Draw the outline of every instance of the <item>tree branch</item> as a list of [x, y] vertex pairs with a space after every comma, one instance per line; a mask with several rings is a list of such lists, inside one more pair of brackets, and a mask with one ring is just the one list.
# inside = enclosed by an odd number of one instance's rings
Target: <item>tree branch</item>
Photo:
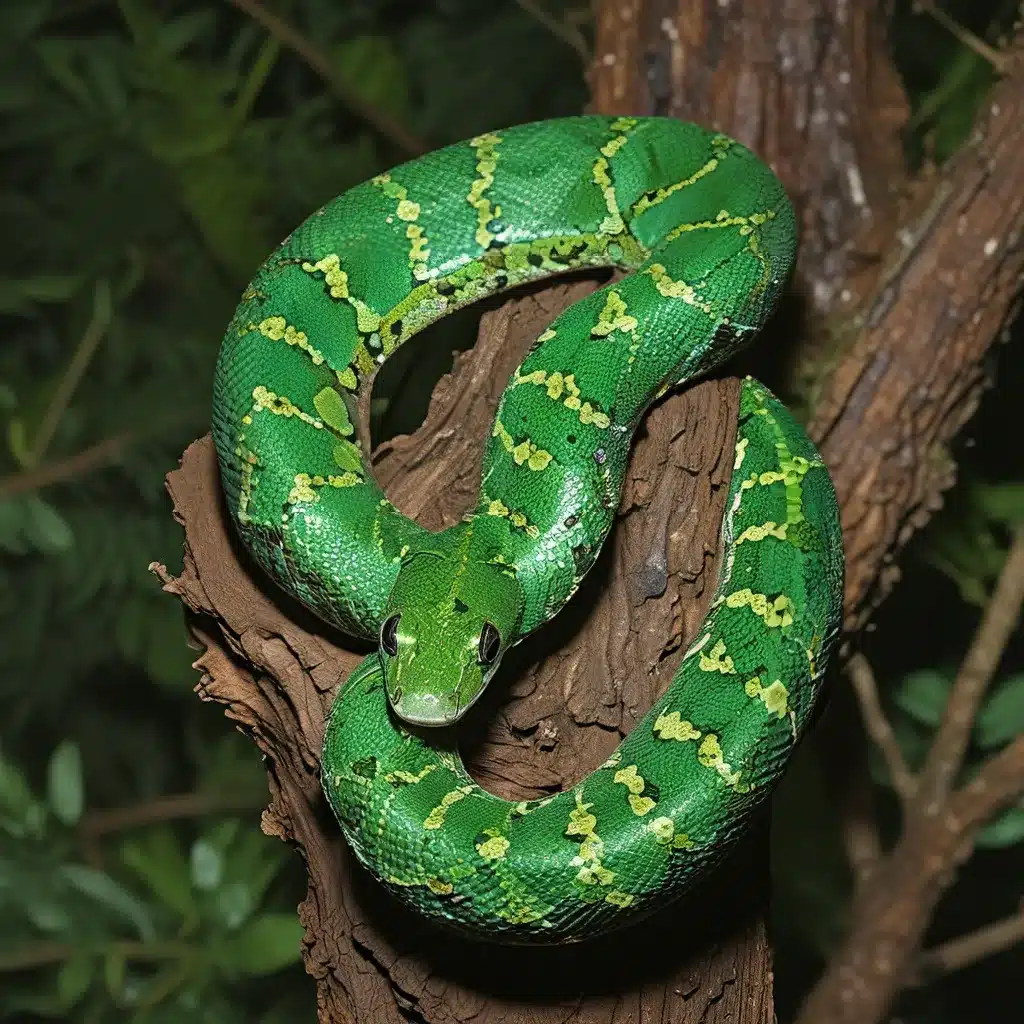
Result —
[[54, 484], [78, 478], [114, 462], [134, 438], [131, 433], [126, 432], [103, 440], [73, 455], [30, 469], [0, 478], [0, 501], [9, 499], [19, 494], [32, 492]]
[[971, 50], [990, 64], [998, 73], [1006, 73], [1008, 66], [1007, 56], [990, 46], [982, 39], [961, 25], [946, 12], [935, 4], [934, 0], [915, 0], [914, 5], [915, 13], [926, 13], [941, 25], [963, 45]]
[[92, 839], [105, 835], [166, 821], [234, 811], [254, 811], [263, 806], [263, 802], [222, 794], [196, 792], [163, 796], [132, 806], [91, 811], [84, 814], [78, 824], [78, 829], [83, 836]]
[[916, 984], [924, 984], [940, 976], [960, 970], [995, 954], [1007, 950], [1024, 941], [1024, 912], [1019, 912], [1002, 920], [982, 927], [968, 934], [946, 942], [925, 951], [918, 956], [914, 966]]
[[[62, 962], [82, 953], [82, 945], [44, 941], [22, 947], [9, 953], [0, 954], [0, 973], [24, 971]], [[124, 940], [100, 944], [95, 950], [96, 955], [113, 953], [130, 960], [149, 962], [180, 959], [193, 955], [197, 947], [182, 942], [168, 941], [140, 941]]]
[[835, 482], [842, 510], [847, 563], [846, 628], [850, 633], [862, 628], [900, 576], [893, 557], [941, 505], [941, 493], [952, 484], [956, 473], [945, 447], [975, 409], [985, 382], [984, 356], [1016, 315], [1020, 276], [1024, 273], [1024, 203], [1019, 191], [1018, 172], [1024, 156], [1024, 74], [1016, 61], [1012, 73], [996, 86], [976, 134], [950, 163], [931, 191], [922, 189], [907, 217], [909, 249], [897, 239], [885, 268], [878, 274], [875, 291], [855, 321], [859, 333], [824, 388], [810, 425]]
[[885, 1019], [898, 990], [914, 982], [917, 951], [929, 924], [936, 903], [953, 881], [956, 867], [970, 852], [976, 833], [992, 816], [1024, 793], [1024, 737], [1019, 738], [984, 764], [973, 780], [956, 793], [939, 814], [909, 816], [897, 845], [866, 884], [854, 905], [854, 924], [842, 945], [833, 955], [822, 978], [808, 996], [797, 1018], [797, 1024], [874, 1024]]
[[973, 778], [950, 798], [946, 818], [947, 828], [957, 834], [963, 842], [971, 841], [978, 830], [1000, 811], [1024, 794], [1024, 736], [1018, 736], [1014, 741], [984, 762]]
[[45, 411], [36, 431], [28, 458], [29, 465], [34, 467], [46, 452], [56, 432], [69, 403], [109, 326], [112, 312], [109, 282], [102, 280], [95, 285], [93, 314]]
[[369, 103], [344, 80], [328, 56], [293, 26], [277, 15], [268, 10], [257, 0], [228, 0], [235, 6], [261, 25], [282, 44], [293, 51], [327, 82], [335, 96], [353, 113], [410, 156], [422, 154], [428, 148], [425, 142], [412, 133], [394, 117]]
[[1024, 597], [1024, 527], [1017, 531], [996, 586], [988, 602], [968, 652], [960, 668], [949, 696], [942, 720], [931, 746], [919, 779], [918, 799], [922, 814], [937, 813], [950, 790], [960, 769], [975, 719], [985, 693], [1020, 618]]
[[568, 24], [557, 19], [534, 0], [515, 0], [523, 11], [536, 20], [552, 34], [574, 50], [585, 63], [591, 59], [591, 55], [582, 34], [576, 26]]
[[894, 789], [905, 802], [909, 800], [917, 789], [917, 783], [906, 764], [894, 733], [881, 705], [873, 672], [867, 659], [859, 652], [849, 658], [846, 668], [851, 684], [859, 702], [866, 731], [884, 757]]

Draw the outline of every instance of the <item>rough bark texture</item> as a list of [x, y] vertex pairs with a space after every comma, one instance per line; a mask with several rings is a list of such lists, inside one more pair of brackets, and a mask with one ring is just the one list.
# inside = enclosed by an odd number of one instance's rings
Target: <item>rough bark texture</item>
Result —
[[[549, 950], [492, 950], [436, 933], [391, 901], [350, 859], [320, 792], [316, 771], [325, 714], [336, 687], [362, 656], [275, 592], [232, 543], [220, 501], [212, 443], [207, 437], [191, 446], [168, 485], [187, 538], [182, 576], [166, 585], [188, 605], [192, 629], [207, 651], [196, 663], [204, 671], [200, 694], [223, 703], [268, 757], [273, 799], [263, 819], [264, 830], [296, 843], [306, 856], [311, 891], [300, 912], [307, 929], [307, 965], [318, 980], [322, 1021], [401, 1022], [404, 1013], [429, 1021], [586, 1021], [724, 1019], [768, 1020], [771, 1003], [760, 966], [768, 954], [756, 911], [766, 890], [765, 866], [750, 846], [722, 870], [732, 897], [686, 905], [600, 946]], [[601, 763], [664, 687], [681, 652], [661, 658], [694, 632], [708, 599], [717, 538], [705, 525], [720, 521], [731, 463], [737, 385], [732, 381], [707, 383], [653, 411], [634, 456], [620, 524], [607, 555], [556, 627], [543, 631], [504, 673], [510, 689], [497, 693], [465, 731], [465, 752], [479, 781], [500, 794], [524, 799], [578, 778]], [[594, 284], [577, 281], [507, 305], [485, 316], [477, 346], [438, 388], [423, 431], [384, 447], [378, 470], [402, 510], [433, 526], [455, 522], [475, 489], [487, 424], [505, 379], [541, 328]], [[732, 1018], [717, 1009], [725, 992]]]
[[725, 131], [755, 150], [780, 175], [798, 210], [802, 229], [798, 275], [799, 289], [816, 314], [854, 308], [891, 240], [895, 207], [905, 180], [899, 130], [907, 116], [907, 104], [886, 50], [878, 3], [869, 0], [608, 0], [599, 5], [595, 61], [591, 81], [594, 110], [609, 113], [647, 113], [695, 120]]
[[[1020, 82], [1010, 83], [987, 137], [952, 168], [936, 217], [880, 280], [904, 184], [896, 130], [905, 109], [867, 0], [603, 0], [598, 10], [593, 109], [603, 112], [660, 113], [713, 123], [756, 148], [779, 171], [799, 207], [804, 233], [794, 296], [759, 346], [769, 382], [781, 380], [784, 356], [815, 367], [836, 362], [814, 422], [844, 505], [851, 622], [858, 626], [892, 581], [887, 560], [931, 510], [951, 477], [936, 454], [971, 410], [981, 384], [981, 359], [1009, 308], [1022, 257], [1016, 243], [1020, 205], [1009, 184], [1023, 156]], [[763, 829], [692, 899], [608, 941], [562, 950], [492, 950], [450, 939], [423, 926], [384, 896], [352, 861], [320, 793], [316, 769], [324, 716], [337, 687], [363, 654], [277, 593], [234, 547], [221, 506], [211, 442], [206, 437], [190, 447], [168, 485], [187, 540], [184, 572], [164, 586], [185, 601], [194, 633], [203, 645], [201, 695], [224, 705], [266, 756], [272, 794], [263, 829], [296, 845], [306, 860], [311, 883], [300, 912], [323, 1022], [587, 1022], [728, 1021], [755, 1024], [772, 1021], [770, 953], [765, 936], [767, 854]], [[567, 610], [503, 667], [503, 682], [466, 730], [465, 752], [477, 779], [500, 795], [526, 797], [572, 783], [601, 762], [665, 686], [710, 597], [736, 411], [737, 381], [708, 381], [656, 407], [634, 451], [617, 528], [587, 583]], [[578, 280], [519, 297], [484, 316], [477, 346], [438, 387], [424, 428], [385, 446], [375, 457], [378, 476], [399, 508], [431, 527], [453, 523], [475, 495], [482, 446], [501, 387], [526, 347], [559, 310], [595, 284]], [[831, 323], [851, 321], [855, 343], [845, 355]], [[855, 308], [868, 309], [861, 325], [850, 319]]]
[[[954, 483], [955, 467], [945, 448], [974, 411], [989, 374], [988, 351], [1015, 316], [1024, 263], [1024, 201], [1019, 184], [1024, 147], [1024, 69], [1018, 59], [1011, 74], [995, 88], [975, 135], [938, 179], [920, 191], [868, 300], [862, 304], [852, 325], [858, 330], [855, 344], [845, 354], [823, 391], [810, 426], [838, 487], [842, 508], [847, 564], [847, 630], [858, 630], [892, 587], [899, 574], [892, 557], [941, 505], [941, 493]], [[1019, 41], [1012, 53], [1024, 52]]]

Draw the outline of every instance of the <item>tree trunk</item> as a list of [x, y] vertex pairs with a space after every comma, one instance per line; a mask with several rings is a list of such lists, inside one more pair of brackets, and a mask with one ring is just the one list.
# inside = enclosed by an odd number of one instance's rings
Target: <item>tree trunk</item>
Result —
[[[797, 377], [822, 398], [813, 424], [844, 504], [845, 543], [852, 563], [846, 605], [856, 626], [892, 581], [887, 561], [952, 479], [933, 456], [974, 406], [982, 356], [1008, 310], [1021, 259], [1009, 238], [1021, 209], [1014, 196], [1003, 199], [1001, 223], [962, 229], [952, 250], [941, 228], [973, 214], [978, 184], [966, 171], [950, 170], [951, 188], [900, 263], [881, 259], [893, 242], [904, 181], [897, 131], [906, 109], [867, 0], [605, 0], [598, 7], [591, 109], [603, 113], [664, 114], [708, 123], [745, 141], [773, 165], [791, 191], [803, 228], [801, 259], [792, 295], [750, 362], [770, 384]], [[288, 601], [241, 555], [231, 537], [221, 503], [212, 444], [207, 437], [190, 446], [168, 486], [185, 533], [186, 563], [179, 579], [162, 578], [189, 609], [190, 628], [202, 645], [200, 695], [220, 703], [265, 753], [272, 797], [262, 827], [298, 847], [309, 869], [309, 893], [301, 907], [307, 968], [317, 980], [321, 1022], [643, 1022], [726, 1021], [765, 1024], [773, 1019], [770, 954], [764, 927], [768, 892], [766, 829], [761, 827], [697, 894], [636, 927], [597, 942], [563, 949], [489, 949], [435, 932], [392, 902], [352, 860], [319, 790], [318, 762], [324, 719], [336, 689], [365, 652]], [[497, 688], [464, 731], [464, 751], [475, 778], [499, 795], [526, 799], [571, 784], [601, 763], [665, 688], [710, 599], [736, 420], [738, 383], [732, 378], [704, 382], [657, 405], [637, 439], [615, 530], [597, 566], [568, 609], [505, 662]], [[476, 347], [439, 383], [422, 429], [383, 445], [374, 455], [375, 472], [398, 508], [434, 529], [455, 522], [475, 497], [483, 443], [503, 384], [533, 339], [561, 309], [596, 286], [592, 278], [527, 291], [484, 314]], [[947, 283], [940, 303], [942, 359], [927, 347], [940, 271], [956, 255], [974, 269]], [[1010, 131], [1009, 113], [997, 117], [993, 130]], [[926, 378], [925, 393], [904, 392]]]

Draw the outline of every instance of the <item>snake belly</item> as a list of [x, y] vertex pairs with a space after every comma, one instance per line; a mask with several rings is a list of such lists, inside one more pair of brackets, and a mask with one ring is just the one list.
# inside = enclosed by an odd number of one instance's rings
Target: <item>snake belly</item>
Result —
[[[403, 591], [402, 614], [415, 619], [420, 594], [439, 622], [432, 646], [421, 636], [420, 677], [440, 694], [461, 613], [492, 586], [515, 588], [501, 644], [518, 643], [564, 607], [593, 563], [613, 523], [634, 433], [649, 405], [666, 391], [709, 371], [749, 341], [769, 316], [796, 254], [796, 220], [780, 182], [748, 149], [724, 135], [670, 119], [585, 116], [518, 126], [432, 152], [352, 189], [314, 213], [268, 258], [244, 293], [223, 342], [215, 376], [213, 430], [228, 509], [246, 549], [280, 586], [326, 621], [355, 636], [376, 637], [392, 611], [406, 571], [418, 565], [418, 589]], [[721, 565], [713, 602], [667, 690], [606, 762], [571, 789], [540, 801], [508, 802], [483, 790], [465, 771], [456, 749], [402, 723], [384, 652], [368, 655], [334, 700], [322, 751], [322, 788], [353, 851], [380, 883], [421, 914], [479, 938], [508, 943], [571, 943], [609, 931], [680, 896], [741, 834], [781, 776], [813, 713], [842, 614], [843, 556], [836, 499], [827, 470], [799, 424], [763, 384], [743, 382], [733, 473], [721, 533]], [[355, 412], [380, 365], [408, 338], [442, 316], [494, 292], [582, 267], [616, 267], [632, 272], [572, 305], [545, 330], [508, 382], [486, 443], [479, 503], [461, 522], [439, 534], [427, 531], [395, 510], [370, 474], [368, 438], [357, 436]], [[451, 691], [450, 721], [456, 720], [487, 682], [484, 676]]]

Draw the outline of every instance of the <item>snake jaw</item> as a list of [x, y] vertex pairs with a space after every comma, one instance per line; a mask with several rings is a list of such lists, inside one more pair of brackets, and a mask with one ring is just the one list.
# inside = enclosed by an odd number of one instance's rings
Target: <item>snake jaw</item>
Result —
[[412, 699], [399, 687], [389, 699], [391, 708], [398, 717], [407, 724], [422, 727], [440, 728], [456, 724], [477, 702], [483, 694], [500, 663], [500, 656], [486, 674], [482, 685], [464, 702], [458, 700], [458, 691], [452, 691], [455, 701], [454, 705], [448, 704], [435, 693], [427, 692], [411, 695]]
[[[391, 700], [391, 707], [395, 714], [405, 722], [412, 725], [433, 727], [447, 725], [451, 720], [444, 717], [438, 697], [433, 693], [425, 693], [411, 694], [407, 699], [401, 688], [397, 688]], [[442, 717], [438, 717], [440, 711]]]

